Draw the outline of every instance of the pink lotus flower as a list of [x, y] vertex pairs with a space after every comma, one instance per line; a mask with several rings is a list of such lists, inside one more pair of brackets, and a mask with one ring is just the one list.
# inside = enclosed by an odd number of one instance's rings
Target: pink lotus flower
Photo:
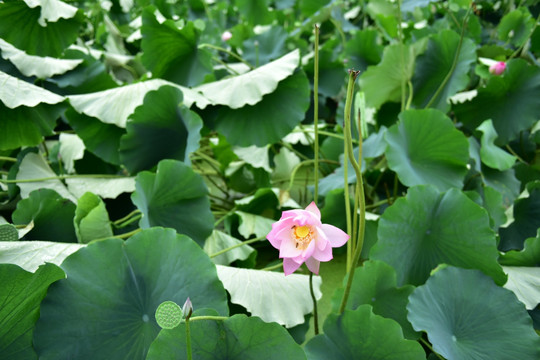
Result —
[[228, 31], [224, 31], [221, 36], [222, 41], [226, 41], [225, 42], [231, 39], [232, 38], [232, 34], [231, 32], [227, 30]]
[[271, 225], [272, 229], [266, 237], [274, 247], [279, 250], [279, 257], [283, 258], [284, 274], [288, 275], [294, 272], [305, 262], [309, 270], [318, 275], [320, 262], [326, 262], [332, 259], [332, 248], [341, 246], [345, 244], [349, 238], [347, 234], [337, 227], [327, 224], [322, 224], [320, 218], [320, 212], [314, 201], [304, 209], [284, 211], [279, 221]]
[[489, 67], [489, 72], [492, 74], [496, 75], [500, 75], [504, 72], [506, 67], [506, 63], [504, 62], [497, 62]]

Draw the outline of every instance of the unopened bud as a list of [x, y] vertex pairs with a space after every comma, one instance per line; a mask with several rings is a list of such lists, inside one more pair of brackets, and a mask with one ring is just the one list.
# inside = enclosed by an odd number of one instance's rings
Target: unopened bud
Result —
[[489, 67], [489, 72], [494, 75], [500, 75], [505, 71], [506, 67], [506, 63], [504, 62], [497, 62]]
[[182, 308], [182, 311], [185, 319], [188, 320], [192, 314], [193, 310], [192, 304], [189, 297], [188, 297], [185, 302]]
[[227, 30], [228, 31], [223, 32], [221, 36], [221, 39], [226, 42], [227, 41], [231, 39], [232, 38], [232, 34], [231, 32]]

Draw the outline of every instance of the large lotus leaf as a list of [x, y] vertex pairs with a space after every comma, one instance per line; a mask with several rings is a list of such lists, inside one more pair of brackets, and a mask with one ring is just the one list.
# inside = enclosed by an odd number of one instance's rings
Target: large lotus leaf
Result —
[[135, 189], [135, 177], [104, 178], [89, 178], [77, 177], [75, 178], [70, 178], [66, 179], [67, 187], [70, 192], [76, 197], [79, 198], [87, 192], [91, 192], [103, 198], [116, 199], [121, 193], [132, 193]]
[[143, 51], [142, 62], [152, 73], [153, 77], [165, 79], [181, 85], [194, 86], [203, 82], [205, 76], [212, 72], [211, 59], [211, 53], [204, 49], [198, 49], [199, 32], [193, 22], [188, 21], [181, 30], [173, 20], [158, 21], [152, 10], [148, 8], [143, 11], [142, 18], [143, 24], [141, 30], [143, 38], [141, 46]]
[[435, 351], [449, 360], [457, 360], [468, 359], [473, 360], [516, 359], [531, 360], [540, 358], [540, 339], [534, 331], [531, 320], [525, 309], [512, 292], [494, 284], [492, 280], [477, 270], [468, 270], [452, 267], [445, 267], [435, 272], [424, 285], [417, 288], [409, 298], [408, 317], [416, 331], [426, 331]]
[[209, 238], [207, 238], [204, 244], [204, 250], [209, 256], [229, 248], [236, 246], [238, 246], [218, 256], [212, 257], [212, 261], [216, 264], [223, 265], [228, 265], [237, 260], [246, 260], [255, 250], [254, 248], [248, 245], [241, 245], [243, 242], [221, 231], [214, 230]]
[[529, 196], [525, 198], [521, 198], [515, 201], [513, 211], [514, 222], [509, 225], [508, 227], [500, 229], [500, 239], [499, 249], [502, 251], [506, 251], [515, 249], [519, 250], [523, 249], [524, 240], [530, 237], [534, 237], [537, 233], [537, 229], [540, 228], [540, 188], [534, 188], [529, 191]]
[[234, 212], [239, 216], [240, 220], [240, 224], [238, 228], [239, 233], [246, 239], [253, 235], [257, 237], [264, 237], [271, 231], [272, 225], [275, 221], [271, 219], [261, 216], [248, 213], [241, 211]]
[[[464, 89], [469, 82], [469, 78], [468, 74], [472, 65], [476, 59], [476, 46], [474, 42], [467, 38], [461, 39], [458, 34], [450, 30], [444, 30], [430, 37], [425, 53], [417, 58], [413, 81], [414, 94], [413, 103], [418, 108], [427, 106], [429, 102], [431, 107], [436, 108], [447, 113], [450, 107], [450, 105], [447, 100], [459, 91]], [[439, 91], [439, 87], [444, 82], [444, 87]], [[456, 60], [456, 54], [459, 48], [459, 53]]]
[[443, 263], [462, 267], [479, 269], [492, 277], [500, 286], [506, 282], [506, 277], [497, 261], [498, 253], [496, 246], [495, 234], [491, 228], [487, 212], [456, 188], [440, 194], [433, 186], [417, 186], [409, 189], [407, 196], [399, 199], [383, 213], [379, 221], [378, 234], [378, 241], [371, 251], [371, 258], [384, 261], [393, 266], [396, 271], [399, 284], [408, 284], [419, 285], [424, 283], [428, 278], [432, 269]]
[[469, 157], [469, 144], [464, 134], [457, 130], [450, 119], [440, 111], [433, 109], [408, 110], [400, 114], [400, 121], [396, 124], [389, 128], [385, 136], [388, 146], [386, 153], [389, 168], [396, 172], [401, 182], [407, 186], [430, 184], [435, 186], [442, 191], [455, 187], [461, 188], [467, 171], [467, 164]]
[[394, 320], [384, 318], [373, 313], [370, 305], [361, 305], [355, 310], [345, 310], [341, 315], [330, 314], [324, 323], [324, 334], [317, 335], [306, 344], [305, 349], [309, 359], [360, 360], [416, 360], [425, 359], [425, 353], [420, 344], [414, 341], [404, 339], [401, 328]]
[[71, 44], [76, 40], [83, 18], [83, 13], [76, 8], [57, 0], [27, 0], [25, 1], [9, 1], [0, 3], [0, 37], [28, 54], [43, 56], [58, 56]]
[[141, 172], [136, 176], [136, 189], [132, 196], [132, 201], [143, 214], [139, 224], [143, 228], [148, 228], [154, 226], [162, 226], [174, 228], [180, 233], [188, 235], [202, 246], [205, 240], [213, 231], [214, 219], [210, 209], [210, 202], [207, 195], [207, 188], [201, 176], [197, 174], [187, 165], [181, 162], [173, 160], [163, 160], [158, 164], [156, 174], [147, 171]]
[[361, 89], [366, 95], [366, 103], [369, 107], [378, 108], [387, 101], [398, 102], [401, 100], [401, 95], [402, 81], [406, 82], [411, 79], [414, 67], [414, 50], [411, 46], [395, 44], [385, 47], [382, 60], [378, 65], [369, 67], [358, 79]]
[[113, 124], [104, 123], [96, 118], [81, 114], [69, 107], [65, 113], [68, 122], [82, 140], [86, 149], [94, 154], [103, 160], [112, 164], [120, 164], [120, 156], [118, 150], [120, 143], [121, 136], [125, 134], [125, 130]]
[[383, 46], [379, 42], [379, 32], [374, 29], [367, 29], [357, 31], [353, 36], [345, 45], [345, 53], [349, 61], [346, 65], [357, 70], [364, 71], [369, 66], [378, 64], [381, 60], [381, 56], [383, 51]]
[[34, 273], [28, 272], [13, 264], [0, 264], [0, 304], [3, 304], [0, 308], [0, 359], [5, 360], [17, 359], [22, 360], [38, 359], [32, 346], [32, 337], [35, 323], [39, 316], [39, 306], [50, 284], [65, 277], [64, 272], [58, 267], [52, 264], [46, 264], [42, 266]]
[[[223, 321], [208, 320], [190, 321], [190, 330], [193, 359], [204, 360], [238, 360], [273, 359], [277, 360], [286, 359], [305, 359], [305, 355], [301, 348], [284, 328], [274, 323], [267, 323], [256, 317], [248, 317], [244, 315], [235, 315]], [[172, 330], [163, 329], [153, 343], [148, 353], [147, 360], [187, 360], [186, 347], [185, 322]]]
[[455, 106], [457, 120], [463, 122], [470, 130], [474, 130], [485, 120], [491, 119], [498, 135], [498, 144], [505, 144], [518, 137], [520, 132], [528, 129], [535, 124], [540, 113], [540, 104], [537, 100], [540, 96], [540, 67], [528, 65], [526, 61], [521, 59], [515, 59], [507, 62], [507, 68], [501, 76], [492, 76], [484, 87], [479, 88], [477, 96], [471, 100]]
[[514, 250], [509, 251], [501, 255], [498, 262], [502, 265], [513, 266], [527, 266], [531, 267], [536, 266], [540, 266], [540, 231], [538, 231], [536, 237], [532, 237], [525, 240], [523, 250], [520, 251]]
[[[20, 164], [16, 177], [20, 190], [21, 197], [24, 199], [28, 197], [32, 191], [36, 190], [47, 189], [53, 190], [64, 198], [76, 203], [76, 198], [70, 193], [62, 182], [57, 178], [57, 174], [52, 170], [43, 156], [29, 151], [24, 157]], [[24, 182], [33, 179], [49, 179], [33, 182]]]
[[40, 79], [45, 79], [52, 76], [64, 73], [73, 69], [84, 61], [81, 59], [60, 59], [48, 57], [40, 57], [26, 54], [25, 52], [16, 48], [0, 38], [0, 48], [1, 56], [15, 65], [16, 68], [24, 75], [29, 77], [34, 76]]
[[98, 196], [90, 192], [88, 192], [81, 196], [78, 200], [77, 206], [75, 211], [74, 224], [77, 237], [80, 243], [87, 243], [93, 240], [110, 237], [113, 235], [108, 213], [104, 203]]
[[517, 267], [503, 266], [503, 270], [508, 276], [508, 280], [503, 287], [512, 291], [516, 296], [526, 307], [526, 309], [531, 310], [535, 309], [540, 302], [540, 267], [525, 267], [521, 266]]
[[241, 108], [246, 105], [255, 105], [263, 99], [263, 96], [273, 93], [278, 86], [279, 82], [291, 76], [299, 65], [300, 55], [298, 49], [272, 62], [244, 74], [205, 84], [193, 88], [211, 101], [213, 105], [224, 105], [232, 109], [236, 109]]
[[[408, 285], [398, 288], [396, 285], [397, 280], [395, 270], [390, 266], [383, 262], [370, 260], [363, 263], [364, 264], [356, 269], [355, 274], [351, 288], [351, 292], [347, 304], [347, 309], [353, 310], [364, 304], [370, 304], [373, 308], [373, 313], [384, 317], [392, 319], [399, 323], [406, 338], [415, 340], [419, 338], [420, 334], [414, 331], [407, 319], [407, 314], [406, 307], [409, 295], [413, 292], [414, 286]], [[344, 290], [341, 288], [334, 293], [333, 300], [333, 310], [337, 312], [340, 305]]]
[[[62, 104], [51, 105], [45, 104], [40, 104], [35, 107], [18, 106], [17, 108], [11, 109], [0, 102], [0, 138], [0, 150], [7, 150], [19, 148], [25, 146], [35, 146], [39, 144], [43, 141], [44, 136], [52, 135], [58, 118], [65, 108]], [[0, 94], [3, 88], [0, 85]]]
[[73, 243], [65, 243], [41, 241], [18, 241], [14, 242], [0, 242], [0, 263], [8, 263], [18, 265], [27, 271], [34, 272], [42, 265], [46, 263], [51, 263], [59, 266], [65, 258], [86, 245]]
[[47, 90], [24, 81], [0, 71], [0, 84], [3, 84], [0, 88], [0, 102], [10, 109], [14, 109], [20, 106], [33, 107], [39, 104], [57, 104], [64, 101], [64, 97], [55, 94]]
[[515, 156], [508, 153], [495, 145], [494, 143], [498, 136], [491, 120], [485, 120], [477, 129], [483, 133], [481, 140], [480, 156], [483, 163], [492, 168], [502, 171], [508, 170], [512, 167], [516, 160]]
[[[250, 269], [236, 268], [218, 265], [217, 269], [218, 275], [224, 286], [231, 296], [231, 302], [241, 305], [247, 309], [253, 316], [257, 316], [267, 322], [276, 322], [287, 327], [292, 327], [305, 322], [304, 315], [311, 313], [313, 308], [309, 287], [309, 280], [307, 275], [293, 274], [286, 276], [279, 272]], [[314, 279], [314, 292], [317, 299], [321, 298], [322, 294], [320, 290], [321, 278], [317, 276]]]
[[248, 105], [238, 109], [232, 109], [224, 106], [219, 108], [216, 121], [216, 129], [226, 136], [231, 144], [247, 147], [253, 145], [261, 147], [279, 141], [304, 119], [307, 110], [309, 106], [309, 82], [303, 71], [298, 71], [279, 83], [275, 91], [263, 97], [261, 101], [252, 106]]
[[118, 239], [110, 239], [92, 243], [66, 258], [61, 266], [67, 274], [67, 279], [57, 282], [49, 291], [41, 306], [41, 314], [34, 333], [34, 346], [41, 359], [75, 358], [80, 359], [145, 359], [148, 349], [160, 330], [154, 318], [155, 311], [162, 302], [168, 300], [183, 304], [188, 296], [196, 308], [206, 307], [215, 309], [222, 315], [228, 315], [226, 294], [217, 276], [215, 268], [206, 254], [188, 237], [176, 234], [173, 229], [153, 228], [144, 230], [125, 241]]
[[135, 109], [126, 126], [127, 133], [122, 136], [119, 149], [121, 161], [131, 173], [152, 168], [162, 159], [174, 159], [190, 163], [189, 154], [199, 148], [200, 133], [203, 123], [199, 116], [181, 104], [182, 100], [182, 92], [177, 88], [170, 86], [162, 86], [158, 90], [147, 92], [143, 104]]
[[535, 25], [535, 21], [526, 7], [520, 7], [504, 15], [497, 28], [497, 31], [500, 39], [506, 42], [510, 42], [520, 47], [528, 38]]
[[14, 224], [19, 224], [26, 225], [33, 221], [34, 225], [32, 230], [24, 236], [26, 240], [42, 240], [64, 242], [77, 242], [73, 221], [75, 213], [75, 205], [70, 200], [63, 198], [54, 190], [43, 188], [31, 192], [28, 198], [22, 200], [17, 203], [17, 207], [12, 216]]

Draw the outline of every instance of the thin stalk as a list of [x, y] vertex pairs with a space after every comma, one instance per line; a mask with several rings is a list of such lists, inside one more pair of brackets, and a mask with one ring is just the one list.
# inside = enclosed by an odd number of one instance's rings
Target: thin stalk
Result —
[[313, 284], [313, 273], [310, 272], [309, 281], [310, 292], [313, 303], [313, 307], [314, 325], [314, 334], [317, 335], [319, 334], [318, 313], [317, 306], [317, 301], [314, 293]]
[[25, 183], [38, 182], [50, 180], [59, 180], [71, 178], [125, 178], [124, 176], [114, 175], [106, 175], [87, 174], [83, 175], [60, 175], [56, 176], [39, 178], [31, 179], [20, 179], [10, 180], [0, 179], [0, 182], [8, 184], [11, 183]]
[[228, 318], [229, 317], [221, 316], [193, 316], [195, 317], [190, 317], [190, 321], [210, 320], [219, 321], [227, 320]]
[[431, 344], [421, 337], [420, 339], [420, 343], [421, 342], [430, 350], [441, 360], [446, 360], [443, 357], [433, 350]]
[[0, 156], [0, 161], [6, 161], [13, 162], [17, 162], [17, 159], [12, 157]]
[[[344, 167], [344, 196], [346, 219], [346, 223], [347, 233], [350, 234], [352, 233], [351, 215], [350, 204], [350, 198], [348, 180], [348, 154], [346, 148], [346, 141], [344, 141], [344, 155], [343, 159]], [[351, 267], [354, 250], [352, 241], [347, 241], [347, 251], [346, 268], [348, 272]]]
[[260, 270], [267, 271], [271, 271], [279, 268], [283, 266], [283, 264], [281, 263], [277, 263], [279, 264], [276, 264], [272, 266], [266, 267]]
[[407, 79], [405, 77], [405, 64], [404, 43], [404, 39], [402, 27], [401, 0], [397, 0], [398, 22], [398, 36], [400, 49], [401, 75], [401, 111], [405, 110], [405, 103], [406, 105], [405, 99], [406, 93], [405, 95], [406, 83]]
[[111, 223], [116, 226], [124, 222], [130, 218], [142, 212], [139, 211], [141, 210], [135, 209], [137, 210], [134, 210], [127, 215], [122, 218], [117, 220], [113, 222]]
[[464, 17], [459, 40], [452, 65], [449, 71], [430, 100], [424, 108], [429, 108], [435, 101], [439, 96], [442, 91], [450, 79], [456, 68], [459, 57], [461, 50], [462, 45], [466, 26], [472, 7], [469, 7], [468, 11]]
[[259, 237], [257, 238], [248, 240], [232, 246], [221, 250], [217, 252], [210, 255], [208, 256], [211, 258], [215, 257], [242, 246], [251, 244], [266, 239], [266, 237]]
[[130, 219], [129, 219], [123, 223], [114, 226], [117, 228], [123, 228], [131, 224], [136, 221], [140, 220], [141, 219], [143, 215], [142, 214], [138, 214], [140, 215], [135, 216]]
[[290, 179], [288, 189], [287, 187], [287, 191], [290, 191], [294, 184], [295, 177], [297, 172], [302, 166], [312, 164], [310, 163], [314, 163], [315, 160], [313, 160], [309, 159], [311, 160], [306, 160], [297, 164], [293, 169]]
[[192, 350], [191, 343], [190, 324], [190, 318], [186, 318], [185, 322], [186, 334], [186, 355], [188, 360], [192, 360]]
[[228, 216], [236, 211], [236, 207], [235, 207], [231, 209], [224, 215], [214, 223], [214, 228], [216, 228], [220, 223], [224, 221], [227, 217]]
[[225, 48], [206, 43], [203, 43], [198, 46], [199, 49], [205, 48], [209, 48], [223, 52], [224, 52], [238, 60], [246, 65], [253, 71], [254, 67], [240, 56]]
[[529, 34], [527, 38], [519, 48], [510, 56], [509, 60], [515, 57], [519, 54], [520, 54], [520, 56], [523, 54], [525, 47], [528, 41], [529, 41], [533, 34], [540, 21], [540, 13], [536, 19], [535, 23]]
[[128, 238], [137, 233], [143, 230], [140, 228], [138, 228], [134, 230], [129, 232], [117, 235], [113, 235], [113, 236], [96, 239], [92, 240], [92, 242], [99, 241], [112, 238], [118, 238], [123, 239]]
[[314, 143], [314, 196], [315, 203], [318, 199], [318, 186], [319, 164], [319, 144], [318, 121], [319, 112], [318, 101], [318, 94], [319, 72], [319, 29], [317, 25], [315, 25], [315, 42], [314, 75], [314, 128], [315, 132], [314, 134], [315, 138]]

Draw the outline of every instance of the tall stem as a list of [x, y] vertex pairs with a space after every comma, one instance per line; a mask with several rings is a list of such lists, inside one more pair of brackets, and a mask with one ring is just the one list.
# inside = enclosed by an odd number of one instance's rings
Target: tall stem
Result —
[[319, 71], [319, 29], [317, 25], [315, 25], [315, 39], [314, 80], [314, 129], [315, 133], [314, 146], [314, 201], [317, 202], [318, 200], [318, 187], [319, 165], [319, 154], [318, 121], [319, 112], [318, 105], [318, 93]]
[[[355, 196], [355, 202], [359, 201], [360, 216], [356, 239], [348, 240], [355, 243], [355, 249], [350, 268], [348, 270], [348, 278], [341, 304], [339, 312], [342, 313], [346, 306], [350, 292], [356, 266], [361, 254], [364, 239], [365, 219], [365, 199], [363, 185], [363, 180], [360, 166], [354, 157], [351, 130], [351, 124], [350, 115], [352, 104], [352, 99], [354, 91], [354, 82], [359, 72], [353, 71], [349, 71], [349, 78], [347, 90], [347, 98], [345, 108], [345, 115], [344, 126], [346, 150], [348, 154], [349, 160], [354, 169], [357, 180], [356, 191], [359, 196]], [[359, 140], [359, 159], [362, 159], [362, 137], [360, 133]]]
[[192, 360], [192, 352], [191, 343], [190, 326], [190, 322], [189, 318], [186, 318], [185, 322], [186, 326], [185, 325], [186, 331], [186, 352], [187, 358], [188, 360]]
[[318, 315], [317, 305], [317, 301], [314, 293], [313, 284], [313, 273], [310, 272], [309, 281], [310, 292], [313, 303], [313, 307], [314, 325], [314, 334], [317, 335], [319, 334]]

